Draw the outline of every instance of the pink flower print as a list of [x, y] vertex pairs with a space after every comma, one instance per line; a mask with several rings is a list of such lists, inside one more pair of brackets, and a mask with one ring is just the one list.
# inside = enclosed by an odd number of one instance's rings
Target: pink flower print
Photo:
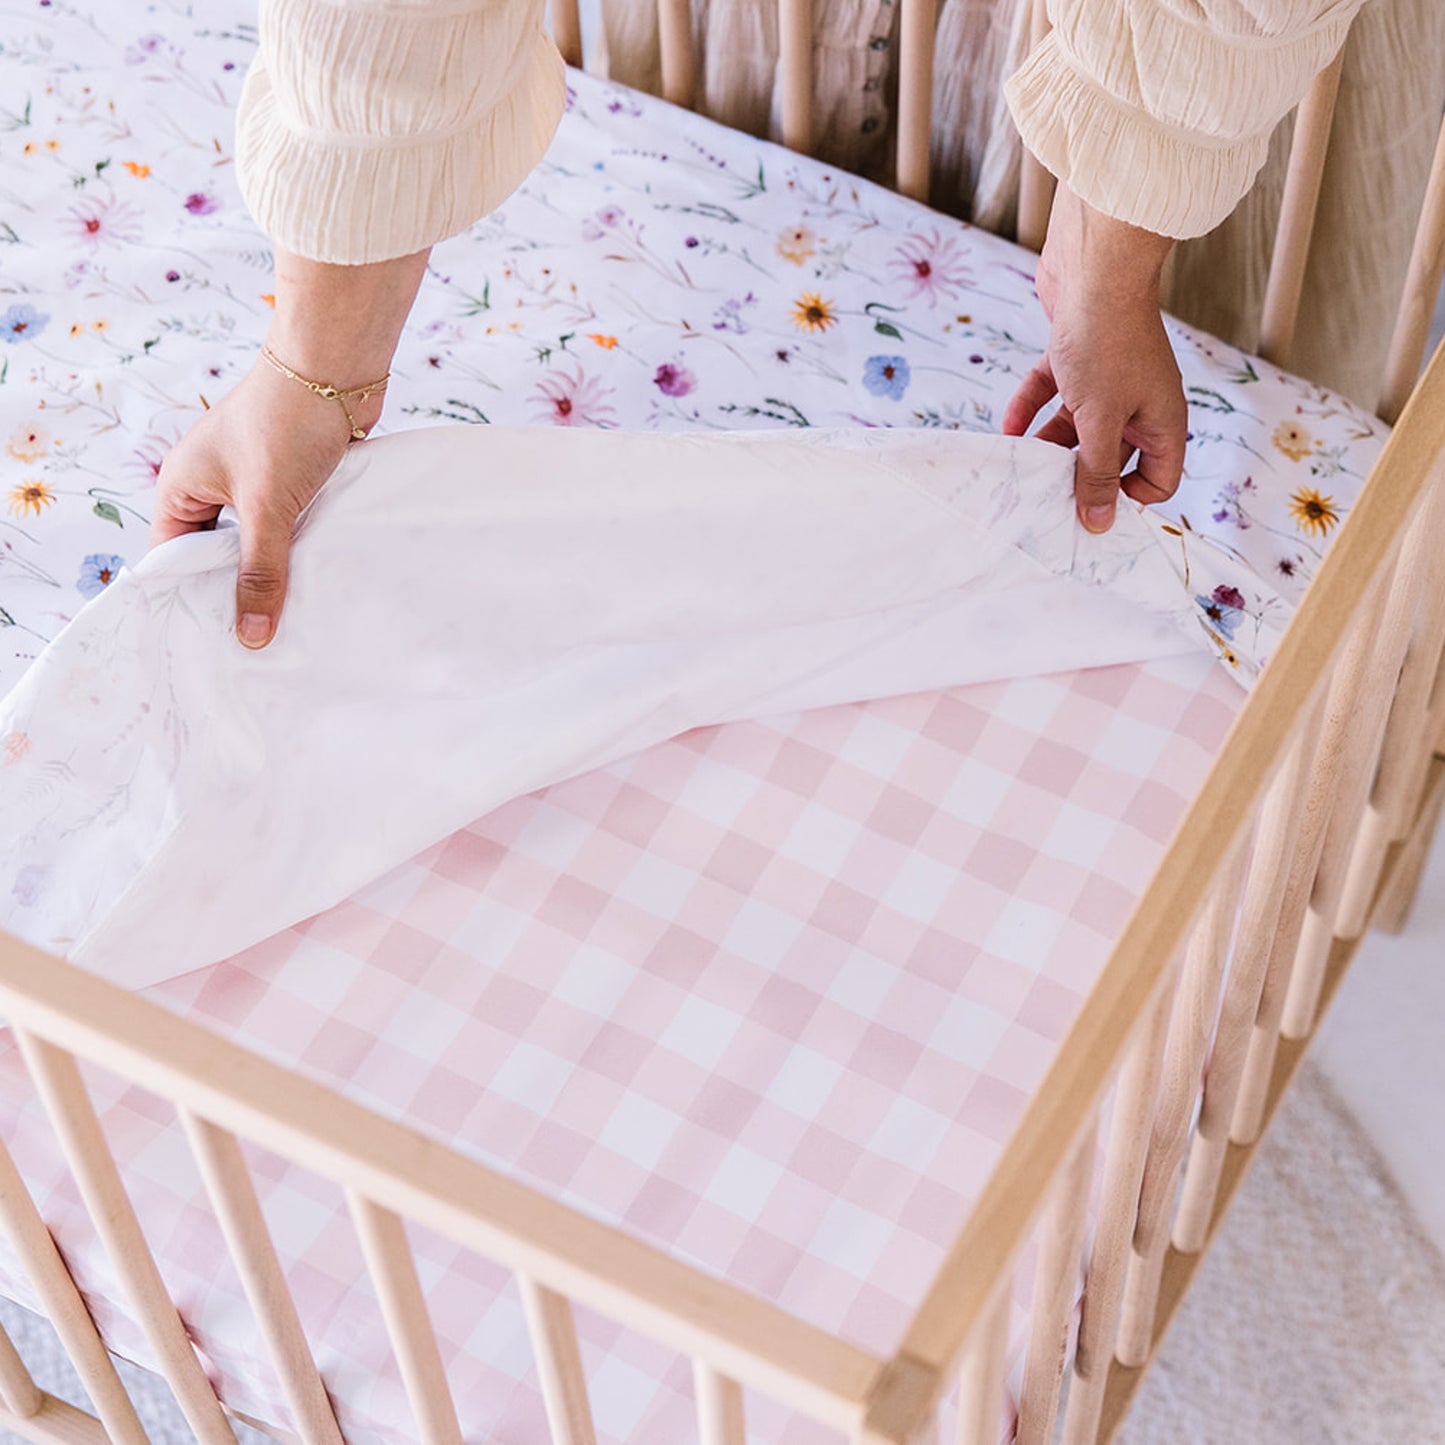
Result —
[[696, 388], [697, 382], [693, 373], [687, 368], [679, 363], [664, 363], [658, 367], [654, 377], [654, 383], [663, 394], [672, 397], [678, 398], [691, 394]]
[[936, 228], [929, 234], [908, 236], [888, 265], [909, 289], [907, 296], [910, 300], [926, 296], [930, 307], [936, 306], [940, 299], [952, 301], [960, 291], [973, 283], [973, 273], [965, 261], [966, 253], [958, 237], [952, 234], [945, 235]]
[[146, 442], [133, 450], [131, 460], [126, 464], [128, 470], [137, 475], [143, 480], [153, 483], [158, 479], [162, 464], [171, 444], [156, 438], [147, 438]]
[[621, 208], [611, 203], [598, 209], [594, 215], [583, 221], [582, 230], [584, 239], [591, 241], [598, 240], [610, 230], [615, 229], [625, 218], [625, 214]]
[[560, 368], [549, 373], [538, 385], [535, 398], [536, 414], [539, 420], [560, 426], [609, 426], [615, 424], [616, 412], [603, 399], [613, 391], [597, 380], [586, 376], [578, 364], [570, 371]]
[[27, 734], [13, 730], [0, 739], [0, 759], [3, 759], [3, 766], [12, 766], [22, 760], [30, 750], [31, 744]]
[[216, 198], [208, 193], [196, 192], [188, 195], [183, 202], [184, 207], [192, 216], [203, 216], [212, 214], [219, 209], [219, 203]]
[[70, 208], [66, 220], [73, 235], [93, 248], [109, 244], [130, 244], [139, 240], [143, 233], [139, 212], [125, 202], [92, 198], [81, 204]]

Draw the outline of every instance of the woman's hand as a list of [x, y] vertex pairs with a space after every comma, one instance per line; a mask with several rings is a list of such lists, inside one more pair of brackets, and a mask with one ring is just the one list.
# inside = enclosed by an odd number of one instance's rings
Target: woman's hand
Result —
[[[272, 638], [284, 604], [292, 533], [298, 517], [338, 465], [350, 440], [350, 429], [339, 406], [312, 394], [259, 359], [241, 382], [191, 428], [166, 457], [159, 474], [150, 539], [152, 547], [181, 534], [211, 527], [223, 506], [232, 506], [239, 516], [241, 551], [236, 597], [236, 636], [246, 647], [263, 648]], [[381, 397], [351, 407], [359, 425], [369, 430], [381, 412]]]
[[[292, 532], [298, 517], [335, 469], [352, 437], [346, 412], [337, 400], [321, 397], [259, 358], [241, 382], [191, 428], [166, 458], [159, 475], [151, 536], [153, 546], [185, 533], [210, 528], [224, 506], [233, 506], [239, 515], [241, 555], [237, 587], [236, 637], [247, 647], [262, 648], [273, 638], [285, 600]], [[330, 265], [278, 251], [276, 259], [276, 318], [267, 341], [275, 355], [301, 376], [342, 389], [363, 386], [385, 374], [426, 266], [429, 251], [361, 266]], [[381, 415], [382, 395], [346, 402], [359, 428], [368, 432]]]
[[[1188, 415], [1180, 373], [1162, 323], [1159, 304], [1160, 274], [1173, 242], [1095, 212], [1060, 184], [1037, 277], [1038, 294], [1052, 325], [1048, 351], [1024, 380], [1005, 413], [1002, 430], [1007, 435], [1023, 436], [1040, 411], [1057, 395], [1061, 406], [1037, 434], [1042, 439], [1078, 449], [1074, 493], [1081, 521], [1090, 532], [1106, 532], [1113, 523], [1119, 489], [1141, 503], [1164, 501], [1176, 491], [1182, 474]], [[1137, 450], [1138, 468], [1121, 479], [1122, 470]]]

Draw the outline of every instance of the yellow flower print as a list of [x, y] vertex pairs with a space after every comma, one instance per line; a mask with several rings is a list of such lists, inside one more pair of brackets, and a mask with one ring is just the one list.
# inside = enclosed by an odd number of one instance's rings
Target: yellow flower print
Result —
[[91, 322], [91, 331], [98, 333], [103, 333], [108, 330], [109, 323], [107, 319], [101, 318]]
[[44, 141], [44, 149], [50, 153], [57, 153], [61, 148], [61, 142], [56, 138], [52, 137]]
[[84, 334], [85, 328], [84, 323], [76, 322], [71, 325], [69, 329], [69, 336], [74, 339]]
[[1301, 531], [1322, 538], [1340, 521], [1339, 513], [1334, 505], [1332, 496], [1324, 496], [1317, 489], [1302, 487], [1290, 497], [1290, 511], [1292, 518]]
[[11, 766], [21, 761], [29, 751], [31, 745], [27, 734], [13, 731], [0, 738], [0, 758], [3, 758], [3, 766]]
[[20, 424], [11, 434], [7, 443], [7, 453], [18, 461], [30, 463], [38, 460], [48, 452], [52, 443], [51, 433], [38, 420]]
[[833, 303], [824, 299], [818, 292], [805, 292], [795, 304], [790, 320], [800, 329], [812, 333], [823, 333], [838, 322]]
[[38, 149], [37, 143], [31, 141], [25, 143], [22, 147], [22, 154], [27, 157], [35, 155]]
[[1293, 461], [1300, 461], [1309, 454], [1313, 446], [1313, 440], [1306, 430], [1295, 423], [1286, 421], [1281, 423], [1273, 434], [1272, 440], [1277, 449]]
[[776, 250], [782, 258], [796, 265], [803, 265], [816, 251], [816, 238], [814, 232], [804, 224], [787, 228], [781, 232], [776, 242]]
[[122, 162], [123, 167], [135, 178], [142, 179], [149, 177], [151, 169], [148, 164], [127, 160]]
[[601, 348], [609, 351], [616, 348], [618, 341], [616, 336], [598, 333], [587, 333], [588, 338]]
[[30, 512], [36, 517], [40, 516], [44, 508], [52, 504], [55, 496], [42, 480], [28, 479], [10, 491], [8, 499], [9, 509], [13, 515], [23, 516]]

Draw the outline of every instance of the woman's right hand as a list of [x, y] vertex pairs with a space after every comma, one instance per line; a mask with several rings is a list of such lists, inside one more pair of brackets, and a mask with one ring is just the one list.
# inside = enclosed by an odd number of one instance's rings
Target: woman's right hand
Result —
[[[322, 397], [258, 357], [242, 381], [191, 428], [166, 458], [159, 475], [151, 533], [152, 546], [183, 534], [212, 527], [223, 506], [233, 506], [239, 517], [241, 552], [236, 601], [236, 635], [247, 648], [262, 648], [273, 638], [285, 602], [292, 532], [299, 516], [338, 465], [352, 436], [345, 408], [335, 399]], [[314, 261], [277, 249], [275, 272], [275, 316], [268, 341], [276, 356], [303, 377], [342, 388], [363, 386], [385, 375], [426, 267], [429, 251], [361, 265], [339, 265]], [[376, 392], [345, 403], [359, 428], [368, 433], [380, 416], [384, 397]]]
[[[248, 648], [262, 648], [273, 638], [285, 601], [292, 534], [297, 519], [338, 465], [352, 436], [344, 413], [335, 401], [321, 398], [258, 359], [239, 384], [192, 426], [167, 456], [159, 472], [150, 538], [153, 546], [185, 533], [212, 528], [223, 506], [233, 506], [239, 517], [241, 552], [236, 594], [236, 636]], [[369, 430], [380, 414], [383, 399], [378, 395], [351, 407], [359, 426]]]

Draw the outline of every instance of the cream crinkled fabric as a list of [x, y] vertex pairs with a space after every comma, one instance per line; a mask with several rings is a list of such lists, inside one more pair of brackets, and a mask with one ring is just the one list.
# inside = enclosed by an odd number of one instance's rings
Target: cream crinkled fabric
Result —
[[1038, 442], [924, 431], [686, 435], [451, 427], [402, 434], [354, 447], [301, 523], [285, 617], [271, 647], [251, 654], [233, 636], [237, 532], [231, 527], [174, 540], [126, 571], [76, 617], [1, 704], [0, 925], [134, 987], [213, 962], [340, 901], [374, 877], [506, 801], [702, 724], [978, 681], [1166, 655], [1206, 645], [1155, 528], [1125, 505], [1113, 533], [1090, 538], [1074, 522], [1071, 455]]

